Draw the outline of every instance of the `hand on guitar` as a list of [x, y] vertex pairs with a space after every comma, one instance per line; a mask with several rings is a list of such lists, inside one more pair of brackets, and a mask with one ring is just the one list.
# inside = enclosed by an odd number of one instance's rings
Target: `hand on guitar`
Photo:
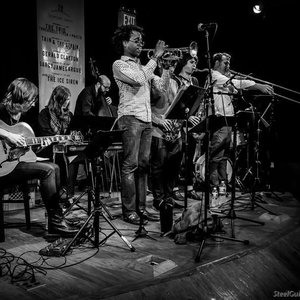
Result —
[[22, 134], [18, 134], [10, 132], [8, 132], [8, 133], [5, 137], [5, 138], [8, 142], [10, 145], [18, 147], [25, 147], [27, 146], [26, 142], [26, 138]]

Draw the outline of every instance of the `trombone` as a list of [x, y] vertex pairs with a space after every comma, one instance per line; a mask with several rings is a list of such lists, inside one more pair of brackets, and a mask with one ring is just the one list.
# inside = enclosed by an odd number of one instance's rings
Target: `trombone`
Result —
[[[160, 59], [163, 61], [176, 61], [180, 60], [183, 56], [183, 52], [189, 52], [192, 57], [196, 57], [198, 52], [198, 46], [197, 42], [193, 41], [192, 41], [188, 47], [172, 48], [166, 48], [164, 53]], [[151, 59], [155, 50], [156, 49], [147, 49], [145, 48], [141, 50], [143, 51], [147, 51], [147, 55], [149, 59]]]
[[[300, 92], [289, 89], [284, 87], [280, 85], [275, 84], [270, 82], [259, 79], [249, 75], [243, 74], [239, 72], [233, 71], [235, 70], [230, 69], [230, 73], [237, 76], [242, 77], [246, 79], [252, 80], [263, 84], [267, 84], [277, 88], [282, 89], [291, 93], [293, 93], [299, 96], [300, 96]], [[289, 97], [275, 93], [272, 95], [291, 101], [300, 104], [300, 101], [295, 100]]]

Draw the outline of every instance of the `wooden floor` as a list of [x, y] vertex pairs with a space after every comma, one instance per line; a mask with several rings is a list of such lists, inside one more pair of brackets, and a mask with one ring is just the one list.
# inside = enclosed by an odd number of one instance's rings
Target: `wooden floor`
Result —
[[[121, 218], [120, 200], [117, 194], [110, 198], [103, 198], [102, 202], [115, 219], [109, 222], [109, 216], [102, 210], [106, 217], [100, 216], [99, 243], [112, 233], [102, 245], [95, 247], [91, 241], [77, 240], [66, 255], [59, 257], [47, 257], [39, 255], [39, 251], [58, 238], [45, 235], [44, 227], [44, 207], [36, 207], [31, 209], [31, 217], [34, 224], [29, 232], [24, 226], [6, 228], [6, 241], [0, 244], [1, 275], [0, 280], [0, 299], [53, 299], [193, 299], [259, 299], [284, 298], [284, 292], [297, 293], [299, 298], [300, 282], [299, 276], [300, 264], [300, 238], [299, 221], [300, 203], [291, 193], [285, 192], [266, 193], [262, 192], [256, 194], [254, 210], [252, 207], [250, 194], [237, 194], [234, 206], [235, 218], [223, 218], [223, 223], [226, 233], [223, 237], [231, 237], [234, 231], [236, 240], [216, 240], [210, 237], [205, 240], [199, 262], [195, 262], [201, 240], [190, 241], [182, 245], [176, 244], [173, 238], [160, 236], [160, 222], [149, 222], [145, 227], [150, 237], [140, 237], [134, 240], [138, 226], [127, 224]], [[6, 222], [24, 222], [23, 210], [5, 213]], [[75, 204], [72, 214], [79, 216], [85, 215]], [[174, 213], [174, 220], [181, 216], [183, 209], [175, 208]], [[79, 202], [84, 206], [87, 200], [85, 194]], [[188, 198], [188, 208], [196, 201]], [[151, 206], [151, 193], [146, 204]], [[262, 221], [265, 225], [257, 224], [252, 221]], [[248, 246], [239, 241], [249, 240]], [[130, 250], [131, 245], [136, 251]]]

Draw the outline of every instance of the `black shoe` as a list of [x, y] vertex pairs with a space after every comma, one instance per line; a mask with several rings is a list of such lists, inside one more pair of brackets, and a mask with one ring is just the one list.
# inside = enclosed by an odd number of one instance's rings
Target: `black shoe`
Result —
[[181, 193], [177, 190], [173, 192], [172, 197], [174, 200], [179, 201], [184, 201], [184, 198]]
[[48, 224], [48, 233], [51, 234], [58, 234], [65, 237], [75, 236], [79, 230], [78, 228], [74, 227], [66, 222], [66, 221], [62, 215], [60, 210], [50, 210], [48, 214], [49, 215]]
[[[136, 212], [131, 212], [133, 213], [126, 214], [123, 216], [123, 220], [128, 223], [134, 224], [135, 225], [139, 225], [140, 223], [140, 218]], [[146, 217], [143, 221], [143, 225], [146, 225], [148, 221], [147, 222]]]
[[143, 218], [146, 220], [150, 221], [154, 221], [155, 222], [160, 220], [160, 218], [158, 214], [153, 214], [146, 210], [144, 210], [143, 214]]
[[187, 192], [187, 197], [195, 200], [202, 200], [201, 196], [198, 194], [197, 194], [195, 190], [191, 190]]

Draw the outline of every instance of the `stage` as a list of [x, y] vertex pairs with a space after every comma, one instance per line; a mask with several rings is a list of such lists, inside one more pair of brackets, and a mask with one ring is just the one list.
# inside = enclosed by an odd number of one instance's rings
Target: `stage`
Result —
[[[188, 241], [184, 244], [176, 244], [173, 238], [160, 236], [160, 222], [150, 222], [144, 226], [151, 238], [141, 237], [134, 240], [138, 226], [125, 223], [121, 218], [121, 207], [118, 193], [102, 199], [104, 205], [115, 218], [111, 222], [134, 247], [136, 251], [132, 251], [116, 232], [111, 236], [98, 248], [88, 241], [74, 245], [66, 255], [61, 257], [47, 257], [39, 255], [39, 251], [56, 238], [44, 234], [44, 207], [38, 206], [31, 209], [32, 228], [27, 232], [24, 226], [5, 229], [6, 241], [0, 244], [1, 262], [0, 299], [51, 299], [209, 299], [257, 299], [284, 298], [287, 292], [291, 297], [300, 293], [300, 280], [298, 274], [300, 267], [300, 255], [299, 222], [300, 202], [288, 192], [258, 192], [255, 197], [256, 204], [253, 210], [251, 203], [251, 195], [237, 193], [234, 209], [236, 215], [232, 227], [230, 218], [222, 219], [226, 236], [230, 237], [234, 228], [235, 238], [249, 241], [248, 245], [234, 241], [207, 238], [198, 263], [194, 261], [200, 245], [200, 240]], [[5, 212], [5, 222], [25, 222], [24, 211], [20, 210], [13, 212]], [[100, 242], [112, 231], [107, 221], [100, 214]], [[174, 220], [182, 215], [183, 208], [174, 208]], [[74, 206], [72, 213], [78, 216], [85, 216], [78, 206]], [[249, 221], [238, 219], [240, 217], [265, 223], [263, 225]], [[147, 198], [147, 206], [151, 206], [152, 197], [150, 193]], [[197, 201], [188, 198], [188, 208]], [[84, 196], [80, 201], [83, 206], [87, 200]], [[29, 267], [25, 270], [25, 266], [23, 259]]]

